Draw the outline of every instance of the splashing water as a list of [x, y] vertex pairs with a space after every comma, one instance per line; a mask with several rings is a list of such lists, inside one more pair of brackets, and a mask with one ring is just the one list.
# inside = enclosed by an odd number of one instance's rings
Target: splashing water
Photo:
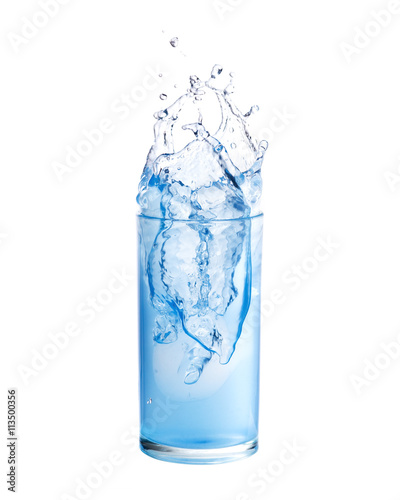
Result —
[[[244, 116], [230, 99], [233, 89], [233, 73], [227, 86], [221, 90], [216, 84], [224, 68], [215, 64], [208, 81], [202, 81], [196, 76], [191, 76], [189, 90], [169, 107], [156, 113], [155, 140], [149, 153], [139, 186], [138, 200], [142, 215], [160, 219], [159, 229], [146, 253], [146, 269], [152, 307], [157, 311], [153, 332], [154, 341], [160, 344], [170, 344], [183, 337], [192, 339], [191, 349], [184, 355], [186, 366], [184, 381], [187, 385], [196, 383], [212, 356], [217, 355], [221, 364], [227, 364], [234, 352], [249, 307], [251, 296], [250, 233], [251, 217], [259, 215], [262, 184], [260, 171], [267, 144], [264, 140], [257, 146], [247, 130], [246, 118], [258, 109], [255, 105]], [[220, 120], [211, 131], [216, 108], [220, 113]]]

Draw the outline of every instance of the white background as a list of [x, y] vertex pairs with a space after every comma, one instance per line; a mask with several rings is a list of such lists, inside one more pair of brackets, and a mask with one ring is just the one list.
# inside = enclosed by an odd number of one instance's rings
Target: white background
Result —
[[[384, 176], [399, 169], [400, 89], [399, 54], [400, 14], [392, 15], [385, 28], [374, 26], [371, 11], [387, 9], [389, 2], [377, 0], [298, 1], [226, 0], [217, 9], [211, 0], [126, 1], [70, 0], [28, 42], [13, 47], [9, 33], [21, 35], [24, 16], [30, 21], [43, 8], [34, 0], [1, 3], [1, 119], [0, 236], [1, 422], [2, 496], [6, 490], [6, 388], [19, 388], [19, 497], [23, 500], [76, 498], [77, 479], [85, 481], [94, 470], [92, 463], [107, 460], [112, 452], [120, 452], [121, 463], [87, 498], [208, 500], [291, 499], [399, 500], [399, 450], [400, 444], [399, 361], [383, 356], [381, 343], [394, 342], [400, 330], [399, 305], [400, 244], [399, 231], [400, 185]], [[135, 196], [140, 175], [152, 139], [153, 113], [162, 108], [159, 93], [168, 93], [167, 105], [186, 88], [190, 73], [205, 78], [215, 62], [236, 73], [236, 99], [245, 112], [255, 102], [261, 107], [254, 121], [255, 135], [269, 135], [270, 145], [264, 164], [264, 229], [261, 417], [259, 453], [246, 460], [220, 466], [187, 466], [158, 462], [137, 451], [137, 444], [123, 445], [120, 438], [138, 425], [137, 311], [135, 278], [88, 326], [76, 313], [78, 305], [107, 286], [114, 270], [136, 274]], [[112, 120], [115, 129], [75, 169], [58, 180], [52, 165], [65, 160], [67, 146], [75, 147], [102, 119]], [[30, 367], [36, 351], [41, 352], [49, 342], [49, 332], [56, 333], [75, 320], [83, 331], [24, 383], [20, 366]], [[293, 290], [283, 280], [284, 273], [314, 254], [318, 237], [329, 238], [340, 246]], [[145, 80], [149, 65], [165, 75], [125, 119], [112, 109], [113, 103]], [[278, 459], [285, 440], [295, 439], [304, 451], [269, 484], [262, 480], [254, 487], [254, 478]], [[362, 377], [367, 360], [376, 360], [382, 367], [357, 391], [351, 380], [354, 375]], [[375, 35], [356, 41], [363, 47], [346, 59], [341, 43], [352, 44], [358, 29], [366, 29]], [[286, 300], [272, 311], [269, 299], [273, 289], [281, 289]], [[273, 118], [284, 109], [292, 117], [283, 124]], [[173, 49], [167, 41], [174, 35], [180, 38], [179, 48]]]

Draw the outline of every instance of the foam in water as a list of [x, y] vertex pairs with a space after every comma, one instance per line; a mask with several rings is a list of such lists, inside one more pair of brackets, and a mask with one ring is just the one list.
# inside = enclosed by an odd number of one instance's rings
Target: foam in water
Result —
[[[185, 356], [186, 368], [184, 378], [186, 384], [196, 383], [212, 356], [218, 356], [220, 364], [227, 364], [234, 352], [249, 306], [251, 297], [250, 248], [250, 217], [260, 214], [260, 199], [262, 186], [260, 170], [267, 144], [264, 140], [257, 146], [248, 133], [246, 119], [258, 109], [255, 105], [244, 116], [230, 99], [233, 92], [233, 73], [226, 88], [218, 88], [217, 83], [223, 70], [221, 66], [215, 65], [207, 82], [195, 76], [190, 77], [190, 89], [170, 106], [156, 113], [155, 140], [149, 153], [139, 186], [138, 202], [143, 215], [160, 219], [159, 229], [146, 255], [146, 270], [152, 306], [157, 312], [153, 332], [154, 341], [160, 344], [169, 344], [186, 337], [194, 341]], [[215, 110], [219, 110], [220, 121], [211, 128]], [[235, 218], [235, 223], [222, 222], [213, 224], [212, 221], [225, 221]]]

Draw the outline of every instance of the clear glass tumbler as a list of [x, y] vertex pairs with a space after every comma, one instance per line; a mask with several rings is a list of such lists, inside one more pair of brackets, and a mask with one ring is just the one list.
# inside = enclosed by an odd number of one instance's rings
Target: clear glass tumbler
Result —
[[229, 220], [181, 220], [161, 219], [138, 215], [138, 225], [140, 401], [141, 450], [156, 459], [184, 463], [216, 463], [233, 461], [255, 453], [258, 445], [260, 306], [260, 293], [263, 216]]

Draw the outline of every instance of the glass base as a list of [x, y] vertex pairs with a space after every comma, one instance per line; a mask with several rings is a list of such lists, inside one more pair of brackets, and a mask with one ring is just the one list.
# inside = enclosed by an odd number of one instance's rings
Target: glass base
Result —
[[143, 452], [153, 458], [164, 461], [187, 464], [213, 464], [230, 462], [242, 459], [253, 455], [258, 449], [258, 439], [234, 446], [211, 449], [202, 449], [182, 448], [169, 446], [156, 443], [145, 438], [140, 437], [140, 447]]

